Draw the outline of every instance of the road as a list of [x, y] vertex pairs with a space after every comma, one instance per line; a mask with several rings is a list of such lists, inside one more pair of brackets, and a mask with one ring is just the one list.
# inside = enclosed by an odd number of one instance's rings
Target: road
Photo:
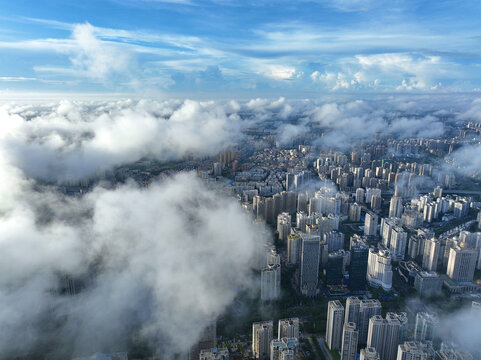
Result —
[[324, 338], [322, 337], [318, 337], [317, 340], [320, 346], [322, 352], [324, 356], [324, 359], [329, 360], [333, 360], [332, 356], [328, 349], [326, 348]]

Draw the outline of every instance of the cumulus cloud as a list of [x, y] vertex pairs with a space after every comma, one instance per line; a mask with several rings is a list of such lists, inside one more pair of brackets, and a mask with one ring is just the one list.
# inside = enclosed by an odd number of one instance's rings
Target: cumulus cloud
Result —
[[57, 105], [39, 108], [32, 107], [24, 109], [13, 106], [0, 107], [0, 119], [2, 126], [0, 130], [1, 146], [29, 176], [49, 180], [64, 180], [68, 178], [84, 178], [96, 175], [117, 165], [135, 161], [145, 156], [162, 160], [177, 160], [190, 153], [198, 155], [214, 155], [236, 139], [241, 122], [237, 115], [226, 115], [226, 110], [230, 110], [231, 105], [227, 104], [225, 108], [219, 103], [188, 101], [178, 102], [128, 101], [89, 104], [64, 101]]
[[120, 49], [112, 44], [108, 44], [95, 36], [95, 28], [88, 23], [76, 25], [73, 29], [72, 38], [74, 40], [76, 52], [70, 58], [74, 68], [78, 70], [83, 74], [89, 77], [99, 80], [104, 80], [110, 75], [116, 73], [127, 72], [131, 64], [131, 57], [129, 53]]
[[420, 118], [410, 118], [402, 117], [392, 120], [389, 127], [388, 131], [392, 132], [401, 138], [420, 137], [430, 137], [434, 138], [443, 135], [445, 130], [443, 122], [436, 117], [431, 115]]
[[265, 64], [260, 66], [262, 70], [258, 73], [275, 80], [289, 80], [303, 75], [297, 71], [295, 67], [284, 65]]
[[355, 80], [348, 81], [346, 78], [346, 74], [340, 72], [336, 73], [329, 72], [321, 73], [318, 71], [314, 71], [310, 76], [313, 81], [321, 82], [328, 88], [334, 91], [341, 89], [348, 89], [351, 85], [355, 84]]
[[[0, 358], [27, 352], [44, 343], [53, 345], [56, 355], [66, 359], [74, 354], [86, 354], [97, 351], [125, 350], [128, 337], [135, 333], [168, 354], [186, 351], [194, 343], [206, 324], [216, 319], [232, 301], [238, 288], [249, 288], [253, 283], [250, 271], [262, 246], [260, 233], [234, 200], [226, 199], [213, 190], [207, 188], [192, 174], [182, 174], [142, 189], [131, 183], [112, 190], [99, 187], [81, 199], [71, 200], [63, 198], [54, 192], [33, 190], [31, 181], [26, 180], [18, 169], [2, 163], [2, 211], [0, 217], [0, 251], [2, 271], [0, 277], [0, 324], [4, 330], [0, 335]], [[59, 291], [64, 274], [75, 280], [78, 293], [72, 297]]]
[[381, 54], [359, 55], [344, 59], [334, 66], [330, 66], [323, 72], [316, 70], [310, 76], [313, 82], [322, 84], [326, 88], [333, 91], [345, 89], [370, 89], [370, 88], [401, 91], [424, 90], [441, 90], [443, 86], [438, 79], [456, 79], [456, 67], [448, 63], [439, 56], [431, 56], [407, 53], [379, 53]]
[[448, 158], [449, 162], [446, 166], [452, 169], [460, 172], [464, 174], [477, 174], [481, 173], [481, 143], [475, 144], [465, 145], [451, 153]]

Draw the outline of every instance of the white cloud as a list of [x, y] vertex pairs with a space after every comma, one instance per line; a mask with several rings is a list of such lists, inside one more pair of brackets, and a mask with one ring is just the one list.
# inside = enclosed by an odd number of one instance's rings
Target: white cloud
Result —
[[278, 65], [266, 64], [260, 67], [263, 69], [259, 73], [267, 77], [277, 80], [288, 80], [300, 76], [294, 67], [283, 65]]
[[27, 121], [22, 112], [18, 112], [16, 106], [0, 108], [0, 138], [4, 149], [27, 174], [36, 178], [64, 180], [70, 177], [79, 178], [92, 176], [113, 166], [135, 161], [144, 156], [148, 156], [162, 161], [177, 160], [190, 153], [198, 155], [213, 155], [222, 150], [238, 137], [242, 123], [236, 116], [228, 117], [224, 105], [213, 102], [184, 101], [154, 102], [142, 101], [122, 101], [92, 104], [73, 102], [62, 102], [57, 106], [53, 105], [38, 110], [32, 108]]
[[310, 76], [313, 81], [323, 83], [325, 87], [331, 90], [335, 91], [341, 89], [348, 89], [352, 85], [356, 83], [354, 80], [348, 81], [345, 74], [338, 72], [339, 73], [326, 72], [321, 74], [319, 71], [314, 71]]
[[73, 66], [89, 77], [102, 80], [114, 73], [124, 73], [130, 70], [130, 55], [126, 52], [121, 50], [110, 44], [104, 43], [94, 35], [95, 28], [91, 25], [87, 23], [75, 26], [72, 35], [73, 40], [75, 41], [77, 52], [72, 55], [71, 59]]

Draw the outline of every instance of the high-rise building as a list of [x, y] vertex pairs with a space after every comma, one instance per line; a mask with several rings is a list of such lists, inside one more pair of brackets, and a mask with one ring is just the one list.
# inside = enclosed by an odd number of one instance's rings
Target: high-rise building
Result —
[[274, 339], [271, 341], [270, 352], [270, 360], [296, 360], [299, 344], [297, 338], [288, 338], [284, 337], [280, 339]]
[[430, 272], [432, 271], [436, 271], [441, 249], [441, 244], [439, 240], [433, 238], [425, 241], [423, 258], [422, 265], [423, 269]]
[[380, 210], [382, 206], [382, 199], [381, 195], [377, 194], [374, 194], [371, 198], [371, 209], [378, 210]]
[[361, 211], [361, 205], [360, 205], [356, 202], [349, 206], [349, 221], [355, 222], [359, 222], [360, 221]]
[[348, 323], [351, 322], [356, 324], [356, 329], [359, 330], [360, 326], [360, 312], [361, 300], [357, 297], [351, 296], [347, 298], [346, 303], [345, 314], [344, 323]]
[[312, 217], [310, 216], [306, 213], [301, 211], [296, 213], [296, 226], [300, 231], [305, 233], [308, 225], [312, 224]]
[[397, 316], [393, 316], [388, 313], [385, 320], [379, 315], [372, 316], [369, 322], [369, 329], [367, 343], [367, 347], [374, 347], [380, 356], [380, 360], [395, 360], [399, 343], [401, 330], [401, 323]]
[[418, 341], [426, 341], [424, 340], [434, 341], [439, 327], [439, 320], [437, 316], [431, 313], [424, 312], [420, 312], [416, 314], [416, 321], [415, 326], [414, 339]]
[[300, 256], [301, 243], [302, 239], [300, 233], [295, 233], [290, 235], [289, 235], [287, 239], [287, 263], [290, 264], [296, 264], [299, 262]]
[[318, 293], [318, 277], [320, 253], [320, 237], [307, 234], [302, 234], [301, 255], [300, 278], [300, 289], [302, 294], [308, 296], [316, 296]]
[[349, 267], [349, 286], [348, 286], [351, 291], [360, 291], [365, 290], [366, 284], [366, 277], [368, 264], [369, 248], [366, 239], [362, 237], [356, 236], [352, 236], [350, 242], [350, 247], [351, 257]]
[[361, 349], [360, 352], [360, 360], [380, 360], [379, 354], [374, 347], [368, 347], [364, 349]]
[[390, 201], [389, 216], [390, 217], [394, 217], [401, 218], [402, 213], [403, 211], [402, 198], [397, 196], [393, 196]]
[[280, 298], [281, 271], [281, 266], [277, 264], [268, 264], [261, 272], [261, 300], [266, 301], [271, 301], [276, 300]]
[[370, 248], [369, 251], [368, 263], [367, 278], [368, 283], [372, 286], [377, 287], [382, 287], [385, 291], [390, 291], [392, 287], [392, 275], [391, 256], [388, 250], [381, 250], [377, 251], [373, 248]]
[[450, 249], [448, 264], [447, 269], [447, 275], [453, 280], [457, 282], [468, 282], [473, 280], [476, 263], [478, 254], [476, 250], [467, 248], [467, 244], [464, 242]]
[[357, 188], [356, 191], [355, 197], [356, 203], [361, 204], [363, 204], [365, 201], [365, 190], [362, 188]]
[[434, 351], [430, 342], [408, 341], [398, 345], [397, 357], [396, 360], [429, 360], [433, 359]]
[[367, 188], [366, 191], [365, 202], [369, 204], [371, 203], [372, 197], [375, 195], [379, 195], [380, 197], [382, 193], [381, 189], [375, 188]]
[[330, 350], [340, 350], [341, 348], [342, 335], [344, 315], [344, 308], [339, 300], [328, 301], [327, 321], [326, 334], [326, 341], [328, 346]]
[[425, 296], [428, 297], [440, 295], [442, 293], [443, 279], [435, 272], [430, 272], [422, 271], [416, 273], [415, 277], [414, 284], [415, 289], [419, 292], [421, 296]]
[[289, 318], [285, 319], [280, 319], [278, 323], [278, 339], [287, 338], [299, 338], [299, 319], [297, 318]]
[[255, 359], [270, 359], [270, 348], [271, 342], [273, 338], [273, 321], [266, 321], [264, 322], [259, 322], [253, 323], [252, 328], [252, 351]]
[[341, 356], [341, 360], [355, 360], [356, 358], [358, 342], [358, 332], [356, 327], [356, 323], [352, 322], [349, 322], [344, 324], [342, 339]]
[[442, 349], [438, 351], [436, 351], [436, 360], [474, 360], [474, 359], [473, 355], [469, 352], [464, 350], [450, 349]]
[[334, 231], [329, 231], [331, 232], [324, 233], [323, 236], [323, 240], [327, 243], [329, 252], [333, 252], [338, 250], [343, 249], [344, 243], [344, 234], [340, 232]]
[[280, 256], [277, 252], [275, 248], [276, 247], [271, 247], [267, 250], [266, 255], [266, 265], [280, 265]]
[[370, 211], [368, 211], [365, 216], [364, 235], [369, 236], [375, 236], [377, 232], [378, 215], [377, 215]]
[[288, 212], [283, 212], [278, 215], [277, 220], [277, 230], [279, 235], [279, 239], [282, 243], [286, 243], [287, 242], [287, 238], [290, 234], [291, 230], [291, 216]]
[[209, 349], [204, 349], [200, 351], [200, 353], [199, 360], [229, 360], [229, 352], [227, 348], [213, 348]]
[[329, 253], [327, 266], [326, 273], [326, 285], [339, 285], [342, 283], [343, 275], [343, 270], [344, 258], [345, 252], [342, 250], [340, 250], [335, 252]]
[[399, 218], [383, 218], [381, 219], [380, 230], [380, 235], [382, 239], [382, 244], [388, 249], [390, 248], [391, 242], [392, 231], [394, 227], [402, 225], [401, 224], [401, 219]]
[[407, 232], [405, 232], [403, 228], [398, 226], [394, 226], [391, 232], [390, 247], [389, 247], [391, 254], [393, 260], [395, 261], [404, 260], [407, 243]]
[[434, 188], [433, 195], [436, 198], [441, 198], [442, 196], [443, 189], [439, 186], [438, 186]]
[[375, 299], [370, 299], [366, 300], [361, 300], [360, 309], [359, 319], [360, 324], [359, 329], [359, 344], [366, 344], [368, 335], [369, 325], [370, 318], [376, 315], [381, 315], [382, 310], [382, 306], [379, 300]]

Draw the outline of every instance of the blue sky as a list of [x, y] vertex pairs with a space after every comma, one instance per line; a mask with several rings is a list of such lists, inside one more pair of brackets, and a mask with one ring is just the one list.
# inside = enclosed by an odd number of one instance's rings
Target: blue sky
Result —
[[257, 0], [83, 0], [2, 1], [0, 17], [0, 95], [11, 92], [167, 94], [193, 96], [219, 96], [229, 94], [235, 96], [289, 96], [308, 97], [323, 93], [385, 93], [478, 92], [481, 88], [481, 1], [347, 0]]

